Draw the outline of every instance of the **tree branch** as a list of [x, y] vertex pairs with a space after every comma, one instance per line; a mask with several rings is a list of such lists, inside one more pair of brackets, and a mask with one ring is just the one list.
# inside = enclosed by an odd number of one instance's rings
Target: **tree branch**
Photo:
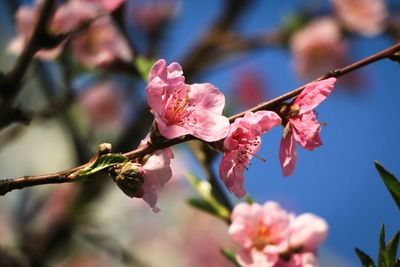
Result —
[[[4, 195], [9, 192], [15, 189], [20, 189], [33, 186], [47, 184], [77, 182], [82, 181], [80, 177], [76, 175], [76, 172], [88, 166], [89, 163], [77, 167], [63, 171], [50, 174], [34, 176], [27, 176], [11, 179], [0, 180], [0, 195]], [[390, 58], [396, 53], [400, 51], [400, 42], [388, 48], [352, 64], [339, 69], [334, 70], [316, 79], [315, 81], [326, 79], [332, 77], [338, 78], [346, 74], [383, 59]], [[191, 140], [199, 140], [191, 135], [187, 135], [182, 137], [169, 140], [163, 139], [159, 142], [155, 143], [148, 143], [129, 152], [122, 154], [132, 160], [141, 158], [158, 150]], [[276, 98], [263, 103], [248, 110], [232, 116], [228, 119], [232, 122], [237, 118], [244, 116], [245, 113], [249, 111], [255, 112], [261, 110], [274, 110], [279, 112], [280, 105], [289, 100], [299, 95], [306, 85], [302, 86]]]

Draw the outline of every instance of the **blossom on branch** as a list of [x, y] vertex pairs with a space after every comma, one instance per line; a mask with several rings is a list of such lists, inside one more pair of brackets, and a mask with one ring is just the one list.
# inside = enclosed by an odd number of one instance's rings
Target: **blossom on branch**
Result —
[[366, 36], [373, 36], [379, 34], [383, 32], [385, 28], [385, 21], [388, 17], [388, 13], [385, 5], [384, 0], [332, 0], [334, 6], [336, 10], [338, 16], [342, 21], [345, 27], [352, 31], [354, 31]]
[[252, 157], [256, 155], [261, 145], [261, 140], [260, 136], [272, 128], [281, 124], [281, 119], [275, 112], [269, 111], [259, 111], [257, 112], [247, 112], [243, 118], [238, 118], [231, 124], [229, 133], [224, 142], [224, 147], [225, 151], [223, 155], [219, 169], [220, 176], [229, 191], [234, 193], [237, 197], [241, 198], [245, 195], [245, 191], [243, 187], [244, 177], [244, 172]]
[[338, 23], [332, 18], [325, 17], [315, 19], [293, 35], [290, 39], [290, 48], [293, 55], [295, 72], [302, 78], [307, 79], [314, 79], [323, 73], [336, 68], [345, 62], [346, 48]]
[[232, 239], [240, 245], [242, 250], [236, 257], [241, 266], [246, 267], [310, 267], [317, 266], [316, 255], [317, 247], [323, 242], [326, 237], [328, 229], [327, 223], [321, 218], [310, 213], [306, 213], [298, 216], [286, 212], [277, 202], [269, 201], [262, 206], [256, 203], [251, 204], [243, 203], [238, 204], [234, 209], [231, 216], [232, 223], [229, 228], [229, 233]]
[[285, 126], [283, 135], [280, 146], [280, 160], [284, 176], [288, 176], [292, 174], [295, 168], [296, 160], [297, 159], [296, 142], [300, 144], [304, 148], [308, 150], [312, 150], [322, 145], [322, 142], [319, 134], [321, 129], [320, 124], [317, 120], [314, 110], [330, 93], [336, 80], [335, 78], [330, 78], [325, 80], [309, 83], [296, 99], [290, 107], [288, 121]]
[[156, 62], [151, 69], [149, 75], [149, 83], [146, 89], [149, 106], [151, 107], [151, 112], [154, 116], [159, 131], [165, 138], [170, 139], [190, 134], [207, 142], [212, 142], [225, 138], [229, 130], [229, 122], [227, 118], [221, 115], [225, 104], [225, 97], [216, 87], [209, 83], [186, 85], [181, 66], [175, 62], [167, 66], [165, 60], [161, 59]]

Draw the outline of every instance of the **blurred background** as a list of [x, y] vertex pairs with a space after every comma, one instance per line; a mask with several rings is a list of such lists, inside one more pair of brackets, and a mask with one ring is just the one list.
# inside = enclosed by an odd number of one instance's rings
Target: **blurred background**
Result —
[[[278, 1], [249, 1], [127, 0], [110, 14], [113, 29], [101, 24], [98, 28], [106, 33], [92, 31], [89, 38], [79, 36], [66, 44], [63, 52], [49, 60], [44, 60], [45, 56], [34, 61], [23, 79], [24, 86], [18, 101], [25, 108], [33, 111], [33, 119], [29, 126], [14, 124], [0, 131], [0, 178], [8, 178], [59, 171], [87, 162], [102, 142], [111, 142], [115, 152], [124, 152], [134, 149], [146, 134], [153, 121], [146, 104], [145, 83], [135, 70], [138, 58], [154, 59], [165, 58], [168, 63], [175, 61], [182, 65], [186, 79], [192, 83], [211, 82], [226, 95], [226, 116], [231, 115], [291, 90], [335, 68], [343, 66], [386, 48], [400, 40], [400, 3], [396, 1], [368, 1], [370, 10], [361, 4], [347, 7], [340, 0]], [[188, 197], [196, 194], [184, 177], [186, 171], [205, 179], [210, 175], [192, 153], [196, 146], [180, 145], [174, 148], [173, 178], [160, 193], [158, 204], [162, 212], [155, 215], [143, 200], [127, 198], [108, 177], [96, 177], [83, 184], [41, 186], [12, 192], [0, 198], [0, 254], [6, 266], [231, 266], [219, 253], [219, 247], [235, 248], [227, 233], [227, 225], [208, 215], [190, 208], [185, 202]], [[399, 130], [400, 69], [398, 63], [384, 60], [339, 79], [331, 96], [317, 108], [319, 120], [326, 123], [321, 133], [324, 145], [312, 152], [299, 148], [297, 167], [293, 176], [283, 178], [278, 157], [282, 128], [278, 127], [265, 135], [259, 155], [267, 159], [267, 163], [254, 159], [246, 174], [245, 189], [257, 202], [278, 201], [286, 209], [297, 214], [311, 211], [329, 222], [329, 236], [319, 252], [320, 266], [360, 266], [353, 248], [358, 247], [377, 258], [379, 229], [383, 222], [389, 238], [399, 229], [400, 215], [373, 165], [375, 159], [393, 173], [399, 175]], [[0, 61], [1, 71], [8, 72], [14, 65], [18, 49], [10, 44], [31, 23], [35, 4], [30, 1], [0, 0]], [[217, 155], [211, 174], [218, 173], [219, 159]], [[15, 14], [23, 4], [26, 10], [20, 13], [18, 27]], [[230, 196], [234, 202], [241, 201]]]

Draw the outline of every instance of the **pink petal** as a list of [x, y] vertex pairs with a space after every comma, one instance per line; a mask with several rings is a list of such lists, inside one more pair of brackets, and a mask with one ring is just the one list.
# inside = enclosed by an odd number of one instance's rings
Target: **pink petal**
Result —
[[297, 155], [295, 140], [291, 131], [289, 131], [286, 135], [285, 137], [282, 137], [280, 145], [280, 155], [279, 153], [280, 161], [283, 173], [284, 176], [288, 176], [292, 175], [296, 165]]
[[224, 153], [219, 168], [219, 173], [222, 180], [229, 191], [235, 194], [239, 198], [243, 198], [246, 193], [243, 187], [244, 177], [243, 173], [244, 169], [243, 165], [237, 164], [238, 158], [240, 152], [235, 150]]
[[167, 68], [165, 59], [160, 59], [153, 65], [149, 73], [148, 80], [149, 84], [150, 83], [154, 80], [159, 83], [161, 83], [165, 86], [176, 86], [184, 82], [184, 79], [182, 70], [179, 64], [174, 62], [169, 65]]
[[154, 111], [152, 109], [150, 112], [154, 115], [157, 126], [159, 131], [161, 135], [168, 139], [171, 139], [193, 133], [191, 128], [184, 125], [183, 126], [175, 124], [171, 125], [168, 125], [166, 121], [159, 115]]
[[189, 96], [192, 101], [196, 104], [196, 107], [199, 112], [207, 111], [211, 113], [215, 114], [219, 116], [221, 115], [225, 104], [225, 97], [216, 87], [209, 83], [205, 83], [201, 84], [194, 84], [190, 85], [190, 92]]
[[246, 112], [246, 113], [242, 120], [240, 120], [240, 124], [245, 127], [252, 130], [257, 135], [261, 135], [266, 132], [270, 131], [271, 129], [272, 128], [281, 124], [281, 119], [275, 112], [269, 111], [258, 111], [254, 113], [252, 112]]
[[317, 248], [326, 238], [328, 230], [328, 226], [326, 222], [321, 218], [313, 214], [309, 213], [305, 213], [300, 215], [293, 220], [290, 225], [291, 232], [289, 241], [292, 247], [301, 247], [302, 251], [306, 251], [315, 252]]
[[322, 141], [319, 134], [321, 129], [313, 111], [311, 111], [295, 117], [290, 118], [288, 122], [292, 125], [291, 129], [294, 137], [297, 142], [303, 147], [308, 150], [312, 150], [322, 145]]
[[323, 80], [319, 81], [310, 83], [306, 87], [294, 101], [294, 105], [298, 105], [300, 107], [299, 114], [302, 114], [313, 110], [317, 106], [324, 100], [325, 100], [330, 93], [333, 89], [333, 86], [336, 81], [336, 77]]

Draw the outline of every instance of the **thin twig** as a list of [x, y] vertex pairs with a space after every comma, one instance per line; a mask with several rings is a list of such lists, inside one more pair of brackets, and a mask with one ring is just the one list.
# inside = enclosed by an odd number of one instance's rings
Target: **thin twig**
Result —
[[[27, 176], [11, 179], [0, 180], [0, 195], [4, 195], [9, 192], [15, 189], [20, 189], [33, 186], [45, 184], [63, 183], [72, 182], [78, 182], [82, 180], [75, 173], [88, 165], [88, 163], [77, 167], [63, 171], [50, 174], [34, 176]], [[335, 77], [337, 78], [380, 60], [392, 57], [395, 53], [400, 51], [400, 42], [392, 46], [375, 54], [340, 69], [337, 69], [326, 74], [316, 79], [316, 81], [331, 77]], [[142, 146], [124, 154], [122, 154], [130, 159], [135, 159], [143, 157], [148, 154], [154, 153], [157, 150], [172, 146], [183, 142], [198, 139], [192, 136], [188, 135], [182, 137], [164, 141], [156, 144], [148, 143]], [[307, 85], [304, 85], [296, 89], [274, 99], [261, 104], [248, 110], [232, 116], [229, 119], [231, 122], [240, 117], [244, 116], [245, 113], [249, 111], [255, 112], [261, 110], [277, 110], [282, 103], [297, 96], [305, 87]]]

